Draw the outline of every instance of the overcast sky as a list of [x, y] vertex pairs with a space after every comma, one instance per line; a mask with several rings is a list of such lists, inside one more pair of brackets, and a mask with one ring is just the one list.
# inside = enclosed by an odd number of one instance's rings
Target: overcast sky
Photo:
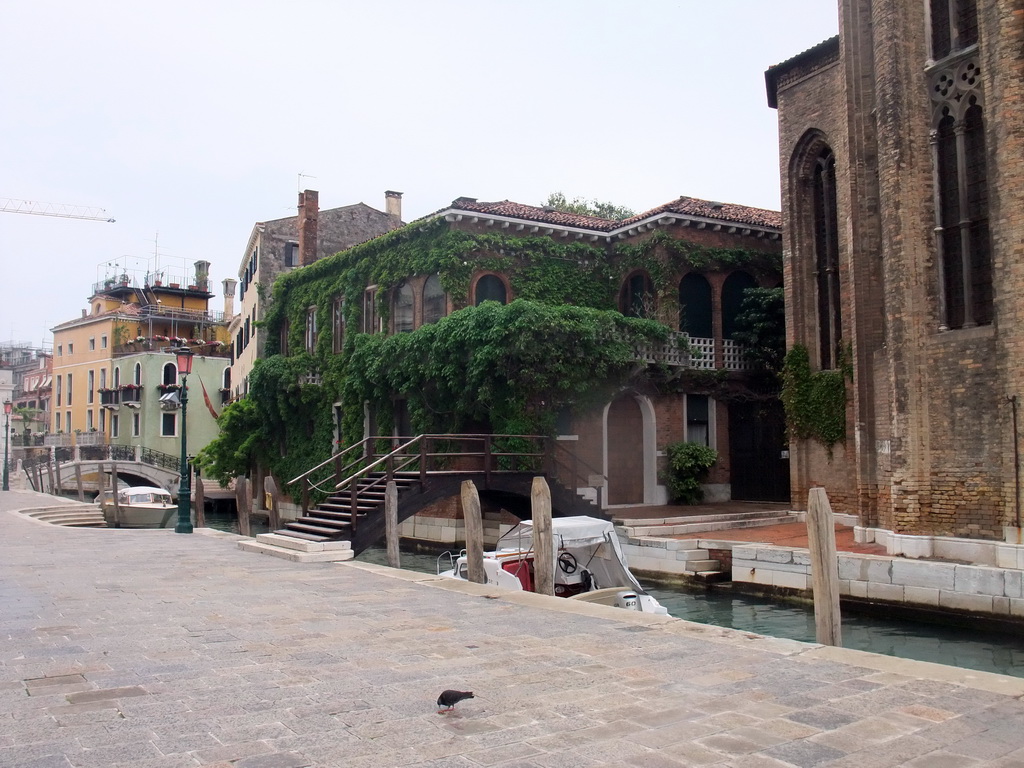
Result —
[[0, 0], [0, 197], [103, 208], [116, 224], [0, 212], [0, 341], [49, 342], [51, 326], [78, 316], [107, 261], [143, 263], [157, 255], [165, 268], [208, 259], [217, 296], [210, 309], [221, 309], [220, 282], [236, 275], [254, 222], [294, 215], [298, 188], [319, 189], [321, 209], [362, 202], [383, 209], [385, 189], [403, 191], [406, 222], [440, 209], [459, 196], [540, 204], [553, 190], [645, 210], [683, 195], [778, 209], [779, 183], [776, 113], [766, 105], [763, 71], [837, 33], [836, 0], [286, 0], [125, 0]]

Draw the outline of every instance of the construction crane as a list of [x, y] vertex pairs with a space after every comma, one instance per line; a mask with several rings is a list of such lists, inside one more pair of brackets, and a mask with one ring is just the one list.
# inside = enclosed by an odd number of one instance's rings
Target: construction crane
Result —
[[0, 198], [0, 212], [14, 213], [98, 221], [112, 223], [116, 220], [107, 216], [105, 210], [101, 208], [64, 204], [57, 204], [7, 198]]

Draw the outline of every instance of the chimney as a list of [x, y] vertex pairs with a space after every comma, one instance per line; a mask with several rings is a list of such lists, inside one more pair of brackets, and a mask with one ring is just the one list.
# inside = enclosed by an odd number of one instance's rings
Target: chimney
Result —
[[225, 318], [230, 318], [234, 316], [234, 300], [237, 280], [228, 278], [222, 282], [224, 301], [224, 314]]
[[402, 214], [402, 197], [403, 193], [389, 190], [385, 192], [385, 212], [396, 220], [396, 223], [400, 223]]
[[318, 249], [317, 245], [318, 235], [318, 192], [313, 190], [306, 190], [299, 193], [298, 206], [298, 238], [299, 262], [301, 266], [307, 266], [315, 262], [318, 257]]
[[209, 292], [209, 273], [210, 261], [201, 260], [194, 262], [195, 272], [194, 283], [199, 291]]

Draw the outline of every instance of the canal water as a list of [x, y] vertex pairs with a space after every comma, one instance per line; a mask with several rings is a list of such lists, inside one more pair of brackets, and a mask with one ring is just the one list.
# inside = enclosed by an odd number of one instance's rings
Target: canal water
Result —
[[[842, 634], [844, 647], [897, 657], [945, 664], [965, 668], [1024, 677], [1024, 640], [1012, 633], [982, 632], [975, 628], [960, 628], [843, 611]], [[815, 642], [816, 633], [813, 612], [810, 608], [732, 592], [727, 588], [689, 591], [683, 588], [644, 583], [644, 588], [663, 605], [672, 616], [700, 623], [730, 628], [758, 634], [807, 642]], [[403, 569], [436, 574], [437, 556], [403, 551], [400, 556]], [[357, 559], [362, 561], [387, 564], [386, 552], [381, 546], [364, 551]]]

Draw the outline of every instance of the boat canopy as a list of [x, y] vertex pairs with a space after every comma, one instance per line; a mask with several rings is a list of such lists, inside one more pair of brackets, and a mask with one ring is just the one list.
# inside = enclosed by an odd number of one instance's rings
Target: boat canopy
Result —
[[[599, 545], [609, 540], [609, 536], [614, 537], [614, 525], [609, 521], [587, 516], [570, 516], [552, 518], [552, 528], [554, 536], [561, 541], [556, 544], [565, 547], [575, 547]], [[503, 538], [512, 541], [519, 537], [532, 539], [533, 525], [533, 520], [524, 520], [508, 532]]]

